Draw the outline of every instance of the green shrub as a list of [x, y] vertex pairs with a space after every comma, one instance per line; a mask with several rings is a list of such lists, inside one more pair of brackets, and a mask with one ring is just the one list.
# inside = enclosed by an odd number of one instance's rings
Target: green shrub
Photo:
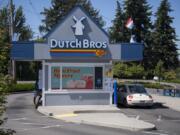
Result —
[[173, 83], [179, 83], [180, 85], [180, 79], [174, 79], [172, 80], [164, 80], [164, 82]]
[[12, 92], [18, 92], [29, 91], [33, 91], [35, 88], [35, 84], [33, 83], [23, 83], [21, 84], [14, 84], [11, 90], [9, 91]]
[[[1, 125], [5, 122], [4, 113], [6, 109], [6, 105], [5, 107], [6, 101], [6, 97], [8, 93], [9, 89], [11, 89], [12, 83], [12, 77], [8, 75], [4, 75], [0, 74], [0, 126], [1, 128]], [[14, 131], [13, 130], [0, 128], [0, 134], [1, 135], [13, 135]]]
[[125, 78], [126, 74], [127, 73], [125, 73], [127, 69], [127, 65], [119, 62], [120, 63], [116, 63], [113, 67], [113, 72], [115, 77], [121, 78]]
[[143, 83], [144, 87], [148, 88], [161, 89], [165, 88], [165, 86], [158, 83], [144, 83], [144, 85]]
[[114, 77], [123, 78], [129, 78], [133, 79], [134, 78], [139, 79], [137, 78], [142, 79], [144, 75], [144, 69], [141, 65], [134, 63], [127, 63], [129, 64], [118, 62], [120, 63], [115, 63], [113, 67]]
[[180, 79], [180, 68], [178, 68], [174, 71], [176, 72], [176, 78], [179, 79]]
[[172, 70], [171, 71], [165, 72], [164, 75], [164, 79], [167, 80], [175, 80], [176, 78], [176, 72]]

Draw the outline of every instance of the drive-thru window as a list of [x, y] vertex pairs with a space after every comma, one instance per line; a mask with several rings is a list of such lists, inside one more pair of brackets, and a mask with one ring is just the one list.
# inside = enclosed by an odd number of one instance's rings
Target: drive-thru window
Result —
[[11, 53], [11, 58], [16, 61], [26, 60], [37, 61], [42, 61], [42, 89], [43, 91], [42, 96], [43, 104], [44, 106], [69, 105], [107, 105], [112, 103], [112, 90], [107, 86], [111, 86], [107, 82], [112, 79], [112, 61], [137, 61], [142, 59], [143, 45], [138, 43], [129, 44], [129, 43], [114, 44], [110, 44], [108, 34], [100, 27], [96, 23], [80, 6], [77, 6], [60, 22], [45, 36], [46, 42], [42, 43], [30, 42], [13, 42]]

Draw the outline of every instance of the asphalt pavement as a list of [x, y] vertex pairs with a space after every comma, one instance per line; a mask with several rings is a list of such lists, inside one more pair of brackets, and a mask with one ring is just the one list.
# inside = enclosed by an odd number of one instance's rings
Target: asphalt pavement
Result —
[[8, 128], [13, 129], [16, 131], [16, 135], [72, 135], [178, 135], [180, 132], [180, 127], [179, 129], [180, 121], [180, 113], [158, 105], [151, 109], [146, 109], [138, 108], [140, 109], [133, 108], [129, 109], [123, 108], [120, 110], [131, 117], [135, 117], [142, 120], [151, 122], [157, 125], [157, 130], [147, 131], [131, 131], [112, 128], [103, 127], [97, 126], [92, 126], [84, 124], [79, 124], [67, 122], [50, 118], [39, 113], [35, 110], [32, 101], [33, 94], [32, 93], [28, 93], [24, 94], [14, 94], [9, 96], [8, 99], [7, 109], [6, 113], [6, 117], [8, 117], [8, 119], [5, 125], [4, 124], [4, 128]]
[[157, 129], [157, 132], [161, 133], [163, 135], [179, 135], [180, 133], [180, 112], [178, 111], [173, 110], [167, 107], [160, 103], [155, 103], [155, 105], [151, 108], [140, 108], [136, 107], [128, 108], [124, 108], [120, 107], [121, 111], [122, 112], [126, 114], [127, 116], [132, 117], [139, 118], [137, 119], [141, 120], [155, 124]]

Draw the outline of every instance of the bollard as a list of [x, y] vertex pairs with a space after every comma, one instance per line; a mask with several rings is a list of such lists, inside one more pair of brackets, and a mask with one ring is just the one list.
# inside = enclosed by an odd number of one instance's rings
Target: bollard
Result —
[[114, 87], [114, 104], [117, 105], [117, 82], [118, 81], [114, 80], [114, 85], [113, 83]]

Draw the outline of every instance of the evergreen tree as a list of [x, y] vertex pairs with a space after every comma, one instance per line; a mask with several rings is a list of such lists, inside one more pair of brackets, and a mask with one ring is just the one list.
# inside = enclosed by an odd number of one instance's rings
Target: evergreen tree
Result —
[[115, 18], [112, 22], [113, 24], [112, 28], [111, 26], [109, 31], [110, 37], [110, 41], [113, 43], [123, 42], [128, 40], [127, 36], [125, 36], [125, 32], [124, 32], [126, 28], [125, 29], [125, 24], [124, 15], [120, 5], [119, 1], [117, 1], [117, 5]]
[[8, 67], [9, 58], [10, 46], [8, 31], [8, 29], [1, 27], [0, 28], [0, 74], [7, 74], [8, 70], [7, 66]]
[[9, 28], [8, 26], [9, 22], [8, 17], [8, 10], [5, 8], [4, 8], [0, 10], [0, 21], [1, 19], [0, 24], [0, 74], [7, 74], [8, 72], [8, 64], [9, 60], [10, 44]]
[[[13, 15], [13, 29], [14, 33], [18, 33], [19, 35], [19, 41], [26, 41], [32, 38], [33, 34], [32, 30], [31, 29], [27, 24], [26, 26], [26, 20], [24, 15], [23, 10], [21, 6], [16, 9], [14, 5], [13, 6], [12, 13]], [[6, 28], [7, 35], [8, 33], [9, 35], [8, 31], [10, 23], [9, 20], [10, 13], [9, 15], [8, 9], [9, 8], [5, 7], [0, 10], [0, 28]], [[7, 40], [10, 42], [10, 39]]]
[[158, 62], [157, 58], [162, 60], [165, 69], [173, 69], [178, 67], [178, 56], [177, 47], [175, 43], [176, 39], [176, 34], [175, 30], [171, 25], [173, 22], [173, 17], [170, 17], [169, 14], [172, 10], [169, 2], [167, 1], [169, 0], [163, 0], [160, 5], [156, 14], [157, 19], [156, 19], [155, 23], [155, 27], [153, 35], [154, 35], [153, 37], [154, 43], [153, 54], [155, 57], [154, 61], [157, 63], [159, 63]]
[[14, 17], [13, 22], [13, 27], [14, 33], [18, 33], [19, 35], [19, 41], [26, 41], [31, 39], [33, 35], [33, 33], [31, 29], [27, 24], [26, 26], [26, 21], [25, 17], [23, 13], [23, 8], [21, 6], [16, 9], [15, 10], [15, 6], [12, 7], [14, 7], [13, 10], [13, 19]]
[[161, 60], [159, 60], [154, 70], [154, 75], [158, 76], [158, 80], [160, 81], [163, 77], [164, 72], [163, 63]]
[[42, 24], [43, 23], [39, 28], [40, 31], [43, 32], [47, 32], [51, 30], [54, 25], [58, 23], [71, 9], [77, 5], [81, 5], [85, 10], [89, 12], [89, 13], [92, 17], [98, 24], [102, 26], [104, 25], [104, 21], [103, 21], [101, 16], [99, 16], [99, 11], [98, 11], [93, 8], [91, 3], [90, 0], [51, 0], [51, 5], [52, 5], [49, 9], [45, 8], [44, 7], [44, 11], [41, 14], [45, 16], [45, 19], [42, 20]]
[[[131, 17], [132, 18], [134, 23], [133, 34], [137, 35], [136, 36], [137, 42], [141, 42], [146, 40], [146, 39], [150, 37], [146, 37], [146, 35], [152, 27], [151, 19], [152, 11], [151, 13], [151, 8], [148, 4], [146, 0], [135, 0], [137, 1], [131, 0], [125, 0], [124, 4], [125, 16], [126, 20]], [[129, 40], [130, 38], [130, 31], [129, 33]]]
[[[132, 17], [134, 24], [134, 26], [132, 30], [132, 34], [134, 34], [136, 38], [137, 42], [143, 43], [144, 45], [144, 58], [142, 63], [144, 67], [146, 70], [151, 69], [154, 67], [153, 62], [151, 57], [152, 55], [152, 38], [151, 31], [152, 27], [151, 16], [152, 15], [151, 8], [147, 2], [146, 0], [125, 0], [124, 3], [124, 8], [125, 20], [128, 20], [128, 18]], [[128, 42], [129, 42], [131, 34], [131, 30], [128, 30], [126, 27], [125, 33], [124, 33], [128, 40], [125, 41]]]
[[[10, 24], [9, 19], [9, 14], [8, 9], [9, 8], [5, 7], [0, 10], [0, 45], [0, 73], [4, 74], [5, 76], [8, 72], [8, 68], [10, 57], [9, 52], [10, 54], [10, 41], [9, 24]], [[14, 33], [18, 33], [19, 35], [19, 41], [26, 41], [32, 38], [33, 33], [28, 25], [25, 24], [25, 22], [26, 20], [21, 6], [16, 9], [14, 5], [13, 6], [13, 10], [12, 8], [13, 14], [13, 27]]]

